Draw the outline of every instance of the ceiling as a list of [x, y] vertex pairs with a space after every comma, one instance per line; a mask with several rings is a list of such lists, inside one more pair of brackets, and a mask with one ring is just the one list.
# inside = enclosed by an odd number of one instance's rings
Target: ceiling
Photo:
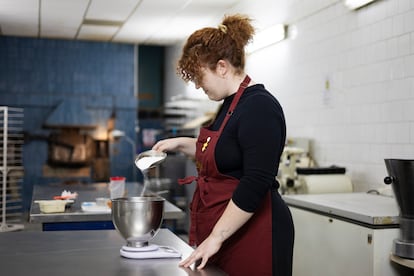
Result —
[[[270, 6], [278, 5], [279, 11], [288, 0], [180, 0], [0, 0], [0, 35], [77, 40], [92, 40], [139, 44], [148, 44], [165, 45], [174, 44], [183, 40], [196, 29], [207, 26], [216, 26], [222, 19], [224, 14], [229, 14], [234, 12], [247, 13], [254, 18], [268, 9], [269, 5], [258, 5], [258, 3], [275, 3]], [[290, 2], [299, 2], [304, 0], [290, 0]], [[274, 12], [273, 18], [277, 17], [278, 12]]]
[[217, 26], [225, 14], [241, 13], [249, 15], [253, 19], [253, 23], [258, 31], [276, 24], [292, 24], [313, 13], [342, 0], [0, 0], [0, 35], [59, 39], [82, 40], [92, 40], [125, 43], [141, 44], [169, 45], [184, 41], [193, 31], [206, 26]]

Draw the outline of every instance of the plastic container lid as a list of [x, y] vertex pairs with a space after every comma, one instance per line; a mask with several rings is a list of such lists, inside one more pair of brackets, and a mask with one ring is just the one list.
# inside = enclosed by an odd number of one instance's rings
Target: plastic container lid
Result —
[[114, 181], [122, 181], [126, 179], [126, 177], [120, 176], [114, 176], [109, 178], [111, 179], [109, 180]]

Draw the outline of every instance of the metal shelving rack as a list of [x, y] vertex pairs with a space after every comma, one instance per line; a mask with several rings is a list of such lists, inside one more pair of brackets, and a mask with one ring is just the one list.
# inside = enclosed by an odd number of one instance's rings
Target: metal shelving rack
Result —
[[2, 179], [1, 192], [1, 212], [2, 212], [0, 228], [0, 232], [18, 231], [25, 227], [21, 224], [11, 224], [6, 222], [6, 219], [14, 222], [21, 221], [22, 215], [22, 207], [21, 186], [24, 173], [22, 157], [24, 137], [23, 136], [23, 121], [24, 117], [23, 113], [23, 109], [4, 106], [0, 106], [0, 170]]

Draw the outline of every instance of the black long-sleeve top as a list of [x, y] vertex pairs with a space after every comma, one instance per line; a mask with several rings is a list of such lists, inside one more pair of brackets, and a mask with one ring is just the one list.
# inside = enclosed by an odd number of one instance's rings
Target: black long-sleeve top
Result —
[[[286, 135], [286, 125], [283, 110], [276, 98], [267, 91], [263, 85], [256, 84], [246, 88], [218, 141], [215, 151], [215, 156], [218, 170], [223, 174], [232, 176], [241, 180], [231, 198], [238, 207], [247, 212], [254, 212], [260, 205], [265, 195], [271, 187], [278, 188], [279, 186], [275, 178], [277, 174], [280, 157], [285, 143]], [[218, 130], [226, 114], [235, 95], [225, 98], [216, 118], [210, 128], [212, 130]]]

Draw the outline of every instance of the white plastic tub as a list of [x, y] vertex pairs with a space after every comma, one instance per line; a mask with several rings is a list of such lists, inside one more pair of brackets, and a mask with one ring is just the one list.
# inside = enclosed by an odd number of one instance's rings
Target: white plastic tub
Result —
[[72, 200], [37, 200], [33, 202], [40, 204], [39, 205], [41, 213], [60, 213], [65, 211], [65, 208], [66, 204], [75, 202]]

